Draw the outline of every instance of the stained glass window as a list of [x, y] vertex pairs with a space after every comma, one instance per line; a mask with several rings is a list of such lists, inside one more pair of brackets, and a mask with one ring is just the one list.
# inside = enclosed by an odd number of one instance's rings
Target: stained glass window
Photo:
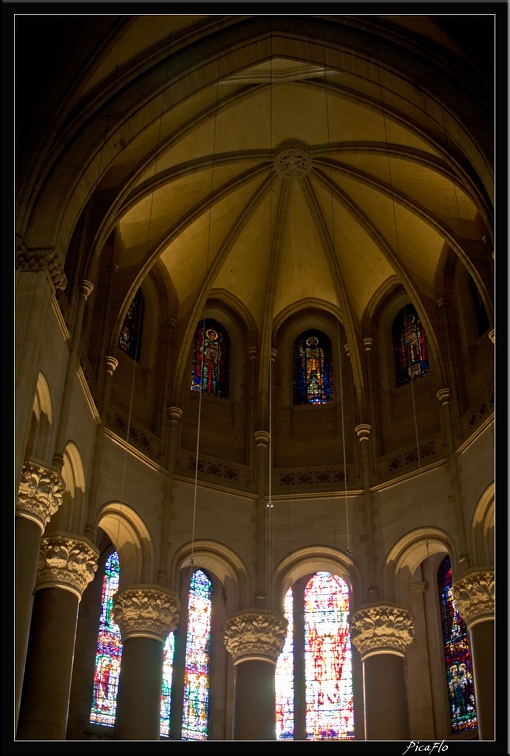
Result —
[[294, 654], [293, 631], [293, 591], [291, 586], [285, 595], [284, 608], [285, 617], [288, 621], [288, 627], [287, 634], [283, 649], [278, 659], [275, 672], [276, 714], [276, 737], [280, 740], [292, 739], [294, 735], [294, 673], [293, 662]]
[[118, 343], [118, 347], [134, 359], [138, 360], [139, 350], [139, 337], [141, 326], [143, 303], [142, 292], [139, 288], [129, 307], [122, 326]]
[[438, 582], [446, 672], [450, 710], [451, 725], [453, 733], [469, 730], [477, 727], [477, 720], [468, 633], [466, 625], [460, 616], [456, 607], [452, 587], [452, 572], [450, 559], [448, 555], [442, 562], [438, 571]]
[[339, 577], [327, 572], [317, 572], [308, 582], [304, 592], [306, 707], [306, 723], [307, 739], [315, 740], [334, 739], [354, 739], [354, 733], [351, 646], [348, 622], [349, 604], [349, 592], [347, 584]]
[[225, 329], [216, 321], [212, 319], [207, 319], [198, 324], [195, 333], [193, 345], [193, 364], [191, 382], [191, 391], [202, 391], [213, 396], [224, 398], [228, 398], [228, 382], [230, 339]]
[[175, 645], [175, 639], [174, 632], [170, 632], [168, 636], [164, 647], [163, 664], [162, 692], [161, 697], [161, 708], [160, 735], [168, 738], [170, 731], [171, 699], [171, 694], [173, 671], [173, 665]]
[[334, 386], [332, 366], [332, 352], [330, 339], [323, 333], [317, 330], [308, 330], [300, 335], [294, 342], [293, 357], [294, 405], [307, 404], [323, 404], [332, 402], [334, 398]]
[[352, 680], [352, 656], [348, 621], [349, 609], [349, 588], [343, 579], [328, 572], [318, 572], [311, 577], [298, 580], [285, 596], [285, 615], [289, 623], [285, 645], [277, 662], [275, 680], [276, 704], [276, 736], [278, 740], [290, 740], [296, 738], [305, 738], [309, 740], [341, 740], [354, 739], [354, 712]]
[[395, 319], [393, 326], [393, 340], [395, 360], [397, 386], [401, 386], [429, 373], [428, 345], [424, 328], [413, 305], [406, 305]]
[[120, 570], [118, 552], [113, 552], [106, 560], [102, 591], [101, 609], [94, 675], [92, 704], [89, 722], [113, 727], [115, 722], [116, 704], [122, 652], [121, 634], [118, 626], [114, 622], [112, 618], [113, 598], [118, 589]]
[[206, 740], [208, 736], [209, 688], [209, 678], [211, 630], [212, 583], [206, 574], [201, 570], [197, 570], [193, 574], [190, 584], [188, 599], [188, 624], [187, 628], [184, 682], [182, 740]]
[[482, 298], [475, 282], [470, 275], [470, 287], [474, 312], [478, 337], [480, 337], [486, 332], [489, 327], [489, 321], [486, 309]]

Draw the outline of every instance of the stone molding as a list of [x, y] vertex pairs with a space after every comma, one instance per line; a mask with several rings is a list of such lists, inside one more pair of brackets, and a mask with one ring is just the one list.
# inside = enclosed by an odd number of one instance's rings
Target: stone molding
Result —
[[29, 519], [39, 525], [43, 533], [49, 520], [58, 509], [62, 503], [63, 498], [64, 484], [60, 475], [53, 470], [28, 458], [24, 463], [18, 493], [16, 507], [16, 515]]
[[254, 436], [257, 447], [267, 447], [270, 439], [270, 433], [264, 430], [254, 431]]
[[450, 403], [451, 395], [451, 391], [447, 388], [441, 388], [435, 393], [441, 405], [444, 406]]
[[405, 649], [412, 641], [414, 637], [414, 621], [409, 611], [402, 607], [396, 605], [379, 604], [360, 608], [350, 619], [351, 637], [352, 642], [360, 652], [362, 660], [367, 657], [377, 653], [395, 653], [399, 655], [405, 655]]
[[456, 606], [460, 615], [469, 629], [479, 622], [490, 620], [494, 620], [494, 593], [495, 589], [494, 572], [491, 568], [472, 570], [472, 571], [454, 581], [453, 590]]
[[67, 278], [61, 264], [57, 253], [54, 248], [27, 249], [25, 245], [21, 243], [16, 249], [16, 267], [24, 272], [32, 272], [36, 273], [42, 271], [47, 272], [56, 290], [65, 290], [67, 283]]
[[53, 587], [65, 589], [75, 594], [80, 601], [84, 590], [92, 580], [97, 569], [98, 563], [99, 551], [88, 539], [75, 537], [69, 534], [59, 532], [43, 537], [41, 541], [41, 546], [36, 584], [36, 590]]
[[167, 407], [167, 411], [170, 422], [175, 423], [179, 423], [182, 418], [183, 414], [183, 410], [181, 408], [174, 406]]
[[171, 631], [175, 630], [178, 624], [180, 611], [180, 602], [176, 593], [168, 589], [155, 585], [139, 585], [139, 586], [126, 589], [114, 596], [113, 615], [114, 621], [118, 624], [121, 631], [123, 641], [132, 637], [142, 637], [153, 638], [164, 643]]
[[227, 650], [233, 656], [234, 665], [249, 660], [259, 660], [268, 661], [275, 664], [284, 646], [287, 630], [288, 622], [283, 616], [263, 611], [248, 610], [237, 613], [227, 620], [224, 640]]
[[104, 357], [105, 370], [106, 374], [111, 377], [118, 366], [118, 360], [112, 356], [108, 355]]

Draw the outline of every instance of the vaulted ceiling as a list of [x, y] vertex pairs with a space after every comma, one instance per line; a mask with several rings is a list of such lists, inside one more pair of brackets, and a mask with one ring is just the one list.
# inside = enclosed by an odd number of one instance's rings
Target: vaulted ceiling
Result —
[[[153, 265], [166, 280], [176, 320], [195, 324], [208, 297], [216, 292], [241, 304], [254, 332], [271, 334], [286, 316], [310, 304], [338, 314], [348, 333], [362, 333], [362, 324], [384, 294], [400, 283], [422, 312], [437, 300], [447, 247], [462, 259], [488, 299], [490, 285], [465, 247], [492, 234], [493, 171], [492, 138], [493, 98], [490, 62], [494, 31], [492, 16], [466, 19], [456, 27], [440, 16], [217, 16], [213, 15], [65, 16], [19, 17], [18, 31], [29, 43], [41, 29], [47, 55], [40, 70], [19, 60], [18, 113], [20, 196], [33, 202], [44, 199], [53, 219], [43, 241], [26, 214], [19, 215], [19, 230], [29, 239], [55, 245], [64, 258], [66, 223], [71, 238], [77, 203], [90, 204], [96, 227], [91, 243], [90, 271], [98, 265], [105, 240], [116, 231], [116, 263], [120, 266], [119, 314]], [[485, 58], [473, 59], [458, 40], [471, 41], [476, 26], [483, 39]], [[47, 174], [44, 183], [31, 185], [30, 161], [35, 157]], [[31, 74], [31, 95], [21, 84]]]

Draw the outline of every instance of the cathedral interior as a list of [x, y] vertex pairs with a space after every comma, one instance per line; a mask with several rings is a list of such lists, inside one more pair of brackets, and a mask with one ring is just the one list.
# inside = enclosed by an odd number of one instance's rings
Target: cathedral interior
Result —
[[297, 10], [293, 15], [56, 13], [15, 14], [15, 137], [14, 614], [14, 741], [209, 741], [443, 741], [452, 746], [483, 740], [488, 754], [495, 741], [494, 608], [495, 46], [499, 20], [496, 13], [315, 15]]

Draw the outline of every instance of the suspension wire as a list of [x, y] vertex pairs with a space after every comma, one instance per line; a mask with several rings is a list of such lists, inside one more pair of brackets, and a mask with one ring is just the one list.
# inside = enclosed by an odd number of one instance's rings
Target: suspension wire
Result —
[[[202, 415], [202, 402], [205, 354], [206, 324], [206, 305], [205, 303], [202, 315], [202, 337], [200, 373], [200, 384], [198, 405], [197, 434], [195, 457], [194, 493], [193, 498], [192, 521], [191, 547], [190, 562], [192, 566], [194, 562], [195, 538], [197, 503], [198, 481], [200, 442]], [[214, 187], [215, 156], [216, 150], [217, 126], [219, 91], [219, 65], [221, 56], [222, 34], [222, 22], [221, 20], [219, 34], [218, 53], [216, 63], [216, 83], [215, 106], [213, 130], [212, 158], [209, 195], [210, 195], [209, 204], [208, 229], [206, 261], [206, 270], [208, 273], [209, 267], [209, 262], [211, 238], [212, 218], [212, 199]]]
[[[340, 334], [340, 323], [338, 315], [336, 319], [337, 333], [337, 346], [339, 357], [339, 374], [341, 418], [343, 457], [344, 496], [346, 531], [346, 553], [349, 557], [351, 553], [348, 495], [346, 452], [346, 438], [344, 405], [342, 348]], [[326, 57], [325, 31], [323, 27], [323, 54], [324, 76], [328, 154], [328, 163], [330, 194], [330, 210], [332, 230], [332, 251], [336, 261], [336, 237], [334, 211], [333, 191], [330, 122], [329, 96]], [[338, 544], [337, 518], [336, 513], [336, 506], [333, 504], [333, 518], [335, 543]], [[338, 291], [339, 281], [337, 281], [336, 289], [337, 297], [337, 308], [340, 312]], [[332, 474], [332, 490], [334, 490], [335, 477], [333, 465]]]
[[[273, 453], [272, 426], [272, 410], [273, 406], [272, 397], [272, 328], [271, 326], [269, 338], [268, 392], [268, 496], [265, 521], [266, 529], [266, 606], [270, 612], [273, 606], [272, 571], [274, 555], [274, 507], [272, 499], [272, 475]], [[269, 98], [269, 140], [270, 152], [272, 152], [273, 106], [273, 78], [272, 37], [273, 32], [271, 19], [270, 24], [270, 75]], [[272, 256], [272, 192], [270, 187], [269, 192], [269, 255]]]
[[[395, 195], [389, 150], [389, 144], [386, 115], [382, 85], [380, 58], [378, 54], [378, 77], [386, 147], [386, 152], [392, 201], [392, 212], [395, 235], [396, 252], [398, 260], [402, 261], [401, 255], [395, 204]], [[419, 500], [422, 520], [425, 533], [425, 541], [427, 557], [429, 556], [429, 541], [427, 521], [425, 514], [423, 491], [423, 484], [421, 472], [421, 453], [417, 419], [414, 389], [414, 379], [411, 373], [410, 377], [412, 404], [418, 467], [419, 495]], [[404, 306], [404, 327], [406, 322], [406, 313], [407, 303]]]
[[[128, 447], [130, 435], [135, 387], [135, 380], [137, 372], [137, 363], [139, 354], [142, 320], [140, 311], [140, 316], [138, 320], [136, 336], [130, 397], [127, 425], [126, 434], [126, 443], [123, 468], [121, 490], [121, 498], [119, 511], [117, 540], [119, 540], [122, 508], [124, 503], [126, 474], [127, 470]], [[157, 167], [161, 142], [162, 126], [167, 79], [167, 66], [165, 66], [165, 70], [162, 95], [161, 100], [161, 110], [159, 118], [157, 145], [156, 153], [154, 161], [153, 178], [155, 180], [157, 173]], [[154, 200], [156, 188], [154, 183], [152, 191], [149, 212], [149, 217], [145, 245], [146, 256], [150, 246], [150, 238], [154, 206]], [[170, 50], [171, 36], [168, 45]]]

